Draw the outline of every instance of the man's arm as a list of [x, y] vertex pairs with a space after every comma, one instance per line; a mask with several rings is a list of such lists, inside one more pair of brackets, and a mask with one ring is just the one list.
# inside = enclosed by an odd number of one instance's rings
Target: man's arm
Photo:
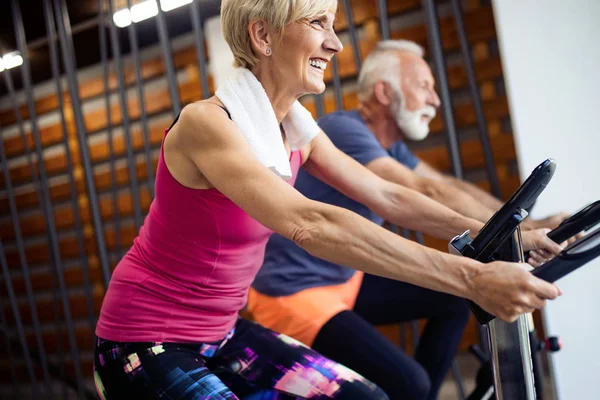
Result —
[[[383, 179], [337, 148], [322, 131], [311, 143], [310, 157], [304, 166], [309, 173], [353, 199], [365, 205], [378, 215], [394, 224], [447, 240], [468, 229], [475, 235], [483, 226], [483, 222], [465, 216], [413, 190], [389, 180]], [[547, 237], [545, 232], [541, 230], [523, 232], [523, 245], [526, 250], [543, 249], [547, 250], [552, 254], [558, 254], [563, 249]], [[387, 156], [379, 159], [388, 159]]]
[[466, 181], [461, 180], [449, 175], [445, 175], [436, 170], [423, 161], [419, 161], [419, 163], [415, 169], [414, 172], [423, 177], [440, 181], [457, 188], [458, 189], [477, 199], [481, 204], [494, 212], [501, 208], [503, 204], [502, 201], [496, 198], [476, 185]]
[[[503, 206], [504, 203], [476, 185], [469, 182], [458, 179], [452, 176], [442, 174], [423, 161], [419, 161], [418, 165], [414, 170], [418, 175], [429, 179], [437, 180], [451, 186], [455, 187], [477, 199], [485, 206], [495, 212]], [[536, 220], [529, 218], [525, 220], [522, 224], [523, 229], [527, 230], [547, 228], [552, 229], [556, 228], [561, 222], [569, 216], [567, 213], [560, 213], [546, 218]]]
[[420, 159], [418, 166], [414, 170], [415, 173], [423, 177], [440, 181], [452, 186], [466, 193], [479, 201], [485, 207], [494, 212], [501, 208], [504, 203], [476, 185], [466, 181], [461, 180], [449, 175], [444, 175]]
[[303, 166], [309, 173], [353, 199], [367, 206], [377, 214], [394, 224], [447, 240], [468, 229], [475, 233], [479, 231], [483, 226], [482, 222], [460, 214], [412, 189], [388, 180], [383, 179], [337, 148], [322, 131], [312, 142], [311, 156]]
[[463, 215], [477, 220], [481, 222], [485, 222], [491, 218], [495, 212], [481, 203], [475, 198], [456, 187], [441, 180], [422, 176], [415, 173], [415, 172], [391, 157], [381, 157], [366, 164], [367, 168], [383, 179], [407, 187], [425, 195], [430, 198]]

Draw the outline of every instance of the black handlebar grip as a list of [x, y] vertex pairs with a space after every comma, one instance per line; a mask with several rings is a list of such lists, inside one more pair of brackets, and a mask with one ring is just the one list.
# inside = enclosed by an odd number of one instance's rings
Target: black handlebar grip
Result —
[[581, 232], [589, 229], [596, 225], [600, 222], [600, 201], [596, 201], [565, 220], [555, 229], [548, 233], [548, 237], [557, 243], [561, 243]]
[[552, 283], [567, 275], [586, 264], [600, 255], [600, 230], [597, 230], [567, 247], [561, 254], [535, 269], [531, 272], [539, 278]]

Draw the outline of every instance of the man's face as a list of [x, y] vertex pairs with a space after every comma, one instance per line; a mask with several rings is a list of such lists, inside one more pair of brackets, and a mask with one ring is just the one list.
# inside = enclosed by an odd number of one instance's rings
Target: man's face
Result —
[[407, 138], [413, 140], [422, 140], [429, 134], [429, 124], [436, 114], [436, 108], [440, 106], [440, 101], [435, 89], [435, 82], [431, 70], [426, 62], [420, 57], [416, 55], [408, 53], [400, 53], [401, 72], [400, 93], [396, 93], [396, 98], [391, 107], [391, 111], [395, 117], [400, 129]]

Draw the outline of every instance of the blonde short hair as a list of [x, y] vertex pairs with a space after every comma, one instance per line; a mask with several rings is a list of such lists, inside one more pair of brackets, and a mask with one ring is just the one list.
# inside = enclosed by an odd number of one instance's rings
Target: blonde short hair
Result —
[[319, 18], [328, 11], [336, 12], [337, 8], [337, 0], [222, 0], [221, 9], [221, 23], [224, 38], [228, 44], [234, 56], [234, 66], [250, 68], [256, 65], [259, 60], [252, 48], [250, 37], [248, 30], [250, 22], [254, 20], [263, 20], [280, 35], [287, 24], [307, 18]]

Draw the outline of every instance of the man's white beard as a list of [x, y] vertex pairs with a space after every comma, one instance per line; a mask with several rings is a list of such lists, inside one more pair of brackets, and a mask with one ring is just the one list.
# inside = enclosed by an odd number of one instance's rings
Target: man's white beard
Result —
[[[411, 140], [418, 141], [425, 139], [429, 132], [429, 124], [436, 114], [436, 109], [432, 106], [427, 106], [415, 111], [411, 111], [407, 110], [402, 102], [398, 101], [394, 105], [397, 111], [395, 113], [397, 124], [405, 137]], [[422, 120], [423, 115], [427, 117], [425, 120]]]

